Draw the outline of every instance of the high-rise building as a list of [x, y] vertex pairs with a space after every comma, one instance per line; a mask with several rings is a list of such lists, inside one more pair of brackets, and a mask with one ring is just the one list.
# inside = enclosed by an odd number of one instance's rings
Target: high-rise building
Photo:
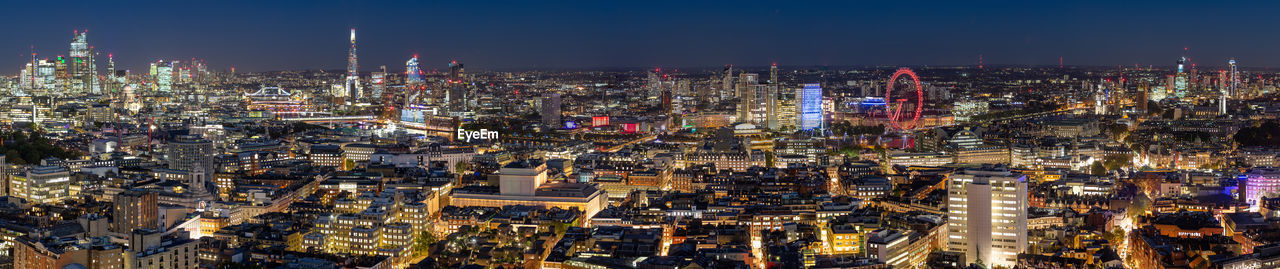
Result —
[[116, 76], [116, 71], [113, 54], [108, 54], [108, 67], [106, 75], [107, 79], [103, 86], [105, 92], [114, 97], [118, 93], [117, 91], [119, 88], [120, 82]]
[[1239, 84], [1240, 78], [1236, 60], [1233, 58], [1228, 61], [1229, 67], [1229, 81], [1227, 84], [1229, 98], [1238, 98], [1242, 95], [1239, 90]]
[[1013, 267], [1016, 263], [1016, 256], [1027, 248], [1027, 177], [1004, 169], [984, 170], [969, 169], [953, 173], [948, 176], [948, 251], [964, 253], [966, 258], [965, 264], [980, 262], [989, 266]]
[[798, 110], [796, 97], [797, 91], [780, 91], [775, 101], [776, 115], [776, 121], [779, 127], [777, 128], [788, 128], [793, 131], [797, 125], [797, 116]]
[[127, 190], [113, 197], [113, 204], [111, 230], [116, 233], [129, 234], [136, 229], [159, 229], [158, 212], [158, 195], [156, 192], [143, 190]]
[[0, 194], [6, 195], [10, 195], [9, 185], [8, 187], [9, 178], [7, 162], [6, 157], [0, 153]]
[[821, 85], [816, 83], [809, 83], [804, 85], [797, 93], [797, 111], [799, 118], [799, 129], [804, 130], [809, 130], [824, 128], [823, 120], [822, 93]]
[[1150, 88], [1151, 80], [1144, 79], [1138, 82], [1138, 93], [1135, 97], [1134, 101], [1138, 106], [1142, 113], [1146, 113], [1148, 110], [1148, 101], [1150, 100], [1151, 86]]
[[738, 121], [745, 122], [754, 122], [753, 110], [759, 106], [757, 104], [758, 100], [755, 89], [757, 74], [744, 72], [740, 74], [737, 80], [736, 93], [738, 104], [736, 112]]
[[85, 31], [74, 31], [75, 35], [70, 43], [70, 52], [69, 50], [70, 61], [68, 70], [70, 79], [71, 91], [79, 93], [99, 93], [101, 86], [97, 75], [92, 48], [87, 41], [87, 30]]
[[659, 96], [660, 104], [660, 114], [665, 115], [667, 114], [676, 113], [673, 109], [673, 95], [672, 91], [668, 90], [663, 90]]
[[370, 82], [371, 86], [370, 96], [372, 99], [376, 99], [383, 98], [384, 92], [386, 88], [386, 67], [381, 65], [380, 70], [382, 71], [371, 73], [371, 78]]
[[778, 85], [763, 85], [762, 87], [765, 91], [765, 95], [762, 101], [763, 102], [764, 118], [762, 121], [768, 129], [775, 130], [780, 129], [782, 125], [781, 121], [779, 119], [780, 115], [779, 96]]
[[449, 71], [449, 80], [456, 80], [461, 81], [465, 75], [464, 65], [453, 59], [448, 65]]
[[426, 82], [423, 78], [423, 74], [419, 66], [418, 55], [414, 55], [412, 59], [411, 57], [406, 63], [406, 84], [420, 84]]
[[153, 79], [154, 79], [153, 90], [161, 92], [169, 92], [172, 90], [173, 80], [173, 67], [174, 63], [166, 62], [162, 60], [152, 63]]
[[466, 111], [470, 107], [471, 99], [474, 97], [465, 81], [465, 70], [463, 65], [455, 60], [448, 63], [449, 73], [446, 79], [446, 101], [449, 105], [451, 111]]
[[350, 47], [348, 59], [347, 73], [346, 80], [344, 84], [344, 89], [348, 98], [353, 99], [358, 99], [362, 97], [360, 90], [360, 87], [358, 79], [358, 68], [356, 44], [356, 32], [353, 27], [350, 31]]
[[660, 69], [655, 68], [654, 70], [647, 72], [647, 76], [645, 90], [648, 96], [655, 96], [659, 95], [662, 90], [662, 82], [660, 74], [659, 76]]
[[719, 90], [720, 96], [719, 101], [727, 100], [736, 95], [734, 89], [733, 78], [734, 80], [733, 71], [733, 65], [727, 65], [724, 70], [722, 76], [721, 86]]
[[541, 116], [543, 125], [556, 129], [557, 129], [563, 125], [561, 121], [561, 97], [559, 93], [544, 93], [542, 97], [542, 103]]
[[772, 84], [776, 85], [779, 84], [778, 72], [778, 68], [776, 63], [771, 64], [770, 73], [770, 79], [767, 83]]
[[212, 177], [212, 173], [216, 171], [214, 165], [214, 157], [217, 153], [214, 148], [212, 141], [201, 138], [197, 136], [179, 136], [174, 140], [169, 142], [166, 146], [166, 152], [168, 163], [170, 169], [181, 170], [190, 172], [191, 176], [188, 185], [195, 193], [205, 193], [206, 190], [204, 181]]
[[1186, 57], [1181, 57], [1177, 62], [1177, 72], [1175, 75], [1173, 83], [1174, 87], [1174, 91], [1173, 92], [1176, 97], [1180, 99], [1186, 97], [1188, 93], [1188, 75], [1185, 71], [1186, 60], [1187, 61]]
[[1094, 109], [1096, 114], [1103, 115], [1107, 114], [1107, 104], [1109, 97], [1109, 92], [1102, 83], [1098, 83], [1100, 84], [1094, 85], [1095, 89], [1094, 97], [1095, 105]]

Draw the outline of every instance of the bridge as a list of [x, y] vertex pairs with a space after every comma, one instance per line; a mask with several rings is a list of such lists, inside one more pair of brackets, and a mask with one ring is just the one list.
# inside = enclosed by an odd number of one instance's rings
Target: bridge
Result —
[[1017, 115], [1010, 116], [996, 119], [988, 120], [988, 122], [999, 123], [1006, 123], [1010, 121], [1021, 120], [1061, 114], [1072, 113], [1077, 110], [1083, 110], [1087, 108], [1067, 108], [1065, 109], [1061, 109], [1034, 113]]
[[283, 117], [279, 120], [286, 121], [296, 121], [310, 123], [342, 122], [363, 122], [376, 121], [377, 117], [372, 115], [361, 115], [359, 116], [321, 116], [299, 117]]
[[646, 136], [639, 138], [617, 145], [610, 147], [604, 150], [604, 152], [616, 152], [627, 146], [639, 143], [642, 143], [655, 140], [658, 136], [655, 134], [651, 134]]

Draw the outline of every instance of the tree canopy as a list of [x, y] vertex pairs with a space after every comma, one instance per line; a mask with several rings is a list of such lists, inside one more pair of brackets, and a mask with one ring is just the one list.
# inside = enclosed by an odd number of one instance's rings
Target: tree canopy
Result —
[[53, 157], [63, 159], [72, 159], [80, 157], [80, 153], [74, 151], [70, 151], [52, 144], [48, 139], [44, 138], [41, 134], [34, 132], [29, 134], [21, 131], [14, 131], [6, 133], [0, 134], [0, 148], [4, 149], [6, 162], [20, 165], [25, 164], [37, 164], [41, 160], [49, 157]]
[[1269, 147], [1280, 146], [1280, 122], [1274, 121], [1267, 121], [1256, 126], [1243, 128], [1236, 133], [1233, 138], [1235, 142], [1239, 143], [1243, 146], [1249, 147], [1258, 146], [1264, 146]]

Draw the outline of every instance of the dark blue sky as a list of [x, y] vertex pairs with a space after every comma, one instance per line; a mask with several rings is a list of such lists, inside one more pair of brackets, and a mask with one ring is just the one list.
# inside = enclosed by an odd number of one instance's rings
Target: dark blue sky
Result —
[[942, 65], [974, 64], [982, 53], [987, 64], [1056, 65], [1060, 55], [1068, 65], [1171, 65], [1187, 46], [1194, 60], [1204, 66], [1222, 65], [1228, 57], [1236, 57], [1246, 67], [1280, 66], [1280, 36], [1275, 33], [1280, 2], [1218, 3], [1214, 1], [1020, 1], [972, 3], [964, 1], [472, 1], [24, 1], [6, 3], [0, 20], [5, 38], [0, 43], [0, 73], [15, 74], [33, 44], [41, 58], [67, 53], [73, 29], [90, 29], [90, 41], [101, 53], [115, 53], [119, 65], [137, 70], [153, 60], [201, 58], [218, 71], [233, 66], [246, 71], [344, 68], [348, 27], [357, 27], [362, 72], [384, 65], [399, 72], [408, 56], [420, 54], [423, 69], [441, 69], [452, 58], [474, 69], [627, 67], [709, 67], [727, 64], [763, 66], [775, 61], [782, 65]]

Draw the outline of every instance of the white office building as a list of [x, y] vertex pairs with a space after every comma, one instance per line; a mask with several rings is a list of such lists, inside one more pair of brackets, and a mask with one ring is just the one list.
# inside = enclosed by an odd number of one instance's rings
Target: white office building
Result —
[[981, 262], [986, 265], [1012, 267], [1016, 264], [1016, 256], [1027, 248], [1027, 184], [1025, 175], [1012, 173], [1004, 169], [992, 170], [982, 170], [972, 169], [954, 173], [949, 176], [948, 197], [948, 250], [965, 253], [966, 263]]

